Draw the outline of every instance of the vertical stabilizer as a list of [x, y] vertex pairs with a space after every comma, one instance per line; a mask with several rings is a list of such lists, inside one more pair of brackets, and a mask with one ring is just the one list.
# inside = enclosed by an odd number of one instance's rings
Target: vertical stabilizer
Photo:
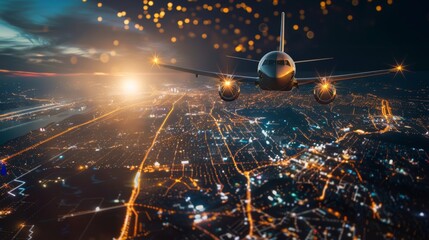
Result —
[[284, 52], [284, 39], [285, 23], [285, 14], [286, 13], [282, 12], [281, 17], [281, 23], [280, 36], [280, 40], [279, 51]]

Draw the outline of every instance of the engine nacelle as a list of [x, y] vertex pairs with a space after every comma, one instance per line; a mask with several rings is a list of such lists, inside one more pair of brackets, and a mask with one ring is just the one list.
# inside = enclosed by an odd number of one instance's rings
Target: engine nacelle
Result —
[[240, 88], [237, 82], [228, 80], [224, 80], [219, 87], [218, 91], [220, 96], [222, 100], [227, 101], [233, 101], [237, 99], [239, 97], [240, 93]]
[[336, 88], [330, 83], [326, 82], [322, 82], [322, 83], [317, 84], [313, 92], [315, 98], [318, 103], [323, 104], [328, 104], [332, 102], [333, 102], [336, 97]]

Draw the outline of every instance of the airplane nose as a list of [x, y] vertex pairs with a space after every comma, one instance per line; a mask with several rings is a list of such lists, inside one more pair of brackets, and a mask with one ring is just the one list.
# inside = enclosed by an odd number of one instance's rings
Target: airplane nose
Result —
[[276, 78], [277, 74], [277, 71], [271, 70], [273, 71], [266, 71], [265, 70], [264, 75], [270, 79], [272, 79]]
[[266, 78], [271, 79], [282, 79], [292, 74], [293, 76], [293, 70], [292, 68], [284, 67], [277, 67], [275, 68], [270, 68], [272, 69], [265, 68], [263, 72], [262, 70], [261, 72]]
[[259, 83], [260, 88], [264, 90], [271, 90], [288, 91], [292, 89], [294, 85], [293, 84], [293, 80], [294, 72], [292, 68], [278, 68], [274, 69], [275, 68], [269, 70], [267, 69], [263, 69], [268, 71], [261, 71], [260, 73], [261, 79]]
[[283, 78], [291, 74], [292, 73], [293, 73], [292, 69], [288, 68], [277, 68], [276, 71], [276, 77], [281, 79], [282, 78]]

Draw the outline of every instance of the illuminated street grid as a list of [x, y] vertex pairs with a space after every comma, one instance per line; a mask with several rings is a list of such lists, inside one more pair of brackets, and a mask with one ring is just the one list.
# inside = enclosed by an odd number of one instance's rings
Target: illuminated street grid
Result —
[[[29, 235], [49, 237], [60, 237], [59, 230], [48, 233], [54, 221], [58, 229], [71, 224], [69, 235], [79, 238], [95, 237], [105, 219], [115, 219], [104, 237], [130, 238], [180, 236], [188, 239], [296, 238], [358, 239], [392, 237], [398, 238], [412, 236], [422, 238], [427, 235], [425, 198], [414, 196], [427, 186], [427, 149], [393, 143], [377, 138], [390, 133], [406, 133], [422, 136], [429, 135], [424, 124], [427, 120], [427, 102], [409, 102], [398, 99], [384, 99], [372, 94], [362, 95], [358, 93], [340, 96], [332, 106], [320, 106], [306, 92], [244, 94], [234, 103], [221, 102], [213, 90], [184, 91], [180, 89], [165, 88], [151, 95], [130, 101], [96, 99], [75, 103], [64, 108], [88, 107], [88, 111], [47, 127], [45, 131], [38, 131], [7, 143], [1, 150], [3, 161], [7, 163], [11, 171], [1, 188], [0, 215], [6, 223], [1, 231], [7, 237], [25, 237]], [[97, 179], [105, 173], [115, 176], [118, 186], [105, 186]], [[90, 182], [76, 182], [88, 175], [92, 176]], [[50, 219], [50, 225], [39, 219]], [[406, 118], [412, 111], [415, 117]], [[16, 222], [7, 216], [15, 216]]]

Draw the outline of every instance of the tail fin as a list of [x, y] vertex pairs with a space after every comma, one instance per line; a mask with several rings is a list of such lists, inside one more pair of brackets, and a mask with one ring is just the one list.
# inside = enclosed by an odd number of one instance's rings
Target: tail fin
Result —
[[282, 12], [281, 17], [281, 23], [280, 36], [280, 40], [279, 51], [284, 52], [284, 38], [285, 18], [285, 14], [286, 13]]

